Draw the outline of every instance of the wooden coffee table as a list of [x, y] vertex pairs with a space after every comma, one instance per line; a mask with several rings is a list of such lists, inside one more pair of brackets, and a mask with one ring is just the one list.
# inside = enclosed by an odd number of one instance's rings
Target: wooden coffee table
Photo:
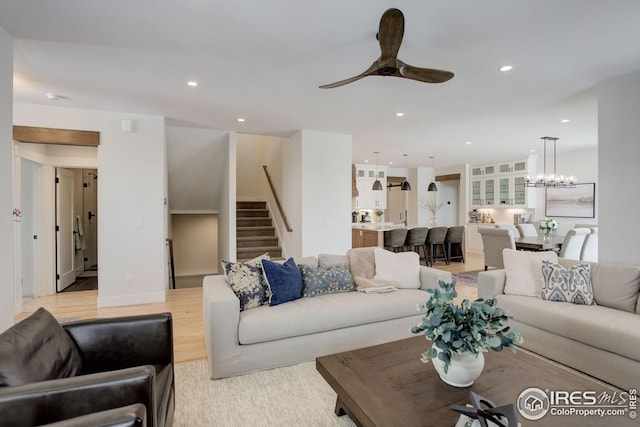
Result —
[[[348, 414], [358, 426], [402, 427], [421, 426], [454, 426], [460, 416], [449, 408], [451, 404], [464, 405], [469, 403], [469, 391], [472, 390], [500, 406], [509, 403], [516, 403], [522, 391], [534, 387], [548, 391], [595, 391], [599, 396], [602, 391], [619, 398], [621, 391], [525, 351], [518, 351], [515, 355], [509, 350], [485, 353], [485, 367], [483, 372], [470, 388], [458, 388], [447, 385], [440, 378], [431, 364], [423, 364], [420, 360], [420, 355], [430, 343], [422, 336], [316, 358], [316, 368], [337, 394], [335, 413], [339, 416]], [[549, 412], [539, 420], [530, 421], [518, 414], [520, 423], [524, 426], [613, 426], [638, 425], [636, 420], [629, 419], [628, 406], [621, 406], [628, 409], [625, 415], [604, 417], [568, 415], [553, 415]]]

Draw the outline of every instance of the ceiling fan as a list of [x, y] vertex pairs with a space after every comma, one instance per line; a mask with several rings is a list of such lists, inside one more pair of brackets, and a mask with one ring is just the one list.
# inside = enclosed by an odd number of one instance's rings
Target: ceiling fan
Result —
[[320, 88], [333, 88], [357, 81], [367, 76], [376, 75], [401, 77], [429, 83], [441, 83], [449, 80], [455, 75], [452, 72], [434, 69], [416, 67], [406, 64], [397, 58], [398, 52], [402, 41], [404, 30], [404, 15], [399, 9], [391, 8], [382, 15], [377, 36], [380, 45], [381, 55], [367, 70], [356, 76], [337, 82], [320, 86]]

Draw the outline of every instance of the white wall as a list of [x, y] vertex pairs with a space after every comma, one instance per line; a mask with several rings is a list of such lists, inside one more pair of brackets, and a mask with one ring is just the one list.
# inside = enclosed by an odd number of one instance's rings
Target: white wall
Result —
[[303, 199], [302, 212], [302, 256], [315, 255], [320, 253], [343, 254], [351, 247], [351, 187], [352, 139], [349, 135], [303, 130], [302, 135], [302, 158], [303, 184], [302, 195]]
[[220, 259], [235, 261], [237, 260], [236, 225], [236, 196], [237, 186], [236, 182], [237, 168], [236, 162], [237, 136], [235, 132], [228, 132], [228, 142], [220, 154], [226, 160], [222, 170], [222, 179], [220, 183], [221, 189], [219, 203], [219, 210], [218, 225], [219, 229], [218, 238], [218, 251]]
[[275, 187], [279, 191], [282, 187], [282, 178], [281, 167], [283, 138], [259, 135], [245, 134], [237, 134], [237, 157], [239, 173], [237, 177], [237, 192], [238, 200], [258, 200], [262, 201], [266, 200], [269, 192], [268, 185], [262, 166], [267, 164], [268, 170]]
[[[164, 301], [168, 278], [166, 272], [166, 241], [167, 234], [166, 211], [166, 147], [164, 117], [24, 104], [15, 103], [14, 108], [14, 124], [22, 125], [99, 131], [101, 144], [98, 148], [97, 165], [100, 172], [100, 184], [98, 198], [98, 214], [100, 218], [98, 263], [100, 270], [98, 306], [122, 305]], [[134, 132], [123, 132], [121, 125], [124, 118], [135, 121]]]
[[211, 214], [173, 214], [172, 219], [172, 232], [175, 272], [175, 276], [188, 276], [214, 274], [218, 272], [219, 261], [218, 250], [218, 216]]
[[14, 251], [14, 227], [18, 227], [13, 220], [13, 193], [12, 164], [13, 160], [12, 123], [13, 77], [13, 40], [7, 32], [0, 28], [0, 271], [2, 275], [0, 282], [0, 332], [14, 324], [14, 314], [16, 302], [14, 276], [16, 258]]
[[219, 207], [226, 156], [220, 154], [227, 152], [229, 139], [227, 131], [173, 126], [166, 126], [167, 136], [168, 192], [170, 212], [216, 212]]
[[640, 119], [640, 71], [601, 83], [598, 87], [599, 189], [599, 261], [640, 265], [640, 252], [637, 247], [640, 240], [640, 229], [635, 224], [637, 214], [640, 210], [640, 199], [638, 195], [638, 184], [640, 180], [640, 171], [638, 167], [640, 156]]
[[[583, 224], [598, 224], [599, 193], [598, 162], [598, 147], [586, 149], [557, 153], [557, 172], [567, 175], [575, 175], [580, 183], [595, 183], [596, 194], [595, 203], [595, 218], [586, 218], [554, 217], [559, 226], [557, 234], [564, 235], [578, 223]], [[537, 197], [537, 208], [535, 212], [535, 220], [540, 220], [545, 218], [545, 189], [534, 189]], [[540, 158], [536, 164], [542, 165], [542, 159]], [[539, 168], [539, 174], [543, 170]], [[550, 167], [548, 162], [548, 173]], [[557, 142], [560, 144], [561, 140]], [[565, 191], [572, 191], [568, 189]]]
[[344, 254], [351, 246], [351, 168], [352, 144], [350, 135], [336, 134], [306, 130], [302, 130], [283, 143], [283, 189], [282, 204], [294, 232], [282, 236], [283, 246], [287, 248], [287, 256], [293, 257], [317, 255], [321, 253]]
[[298, 257], [302, 256], [302, 217], [303, 213], [302, 206], [303, 179], [302, 158], [302, 145], [303, 137], [302, 132], [298, 132], [289, 139], [283, 142], [282, 155], [282, 188], [281, 203], [286, 216], [293, 231], [284, 233], [280, 236], [283, 250], [283, 256], [288, 257]]

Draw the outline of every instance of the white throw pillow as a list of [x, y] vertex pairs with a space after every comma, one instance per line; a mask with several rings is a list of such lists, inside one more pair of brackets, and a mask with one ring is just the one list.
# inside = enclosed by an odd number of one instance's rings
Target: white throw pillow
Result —
[[558, 263], [558, 257], [556, 253], [552, 251], [542, 251], [538, 252], [524, 251], [519, 251], [512, 249], [503, 249], [503, 257], [506, 273], [505, 294], [529, 296], [540, 297], [544, 284], [544, 280], [542, 272], [542, 261], [546, 260], [554, 263]]
[[401, 288], [419, 289], [421, 285], [420, 280], [420, 264], [419, 255], [415, 252], [408, 252], [394, 253], [377, 247], [374, 252], [375, 262], [375, 273], [374, 280], [379, 281], [386, 281], [394, 283], [396, 287]]

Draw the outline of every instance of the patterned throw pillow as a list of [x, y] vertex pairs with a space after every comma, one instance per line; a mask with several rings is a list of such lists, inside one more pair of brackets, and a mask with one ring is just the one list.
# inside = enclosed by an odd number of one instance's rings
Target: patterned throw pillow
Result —
[[567, 302], [584, 305], [590, 305], [594, 304], [593, 292], [590, 275], [590, 265], [586, 263], [577, 264], [569, 268], [547, 261], [542, 261], [542, 272], [544, 280], [544, 284], [541, 295], [542, 299], [552, 301]]
[[221, 262], [227, 281], [240, 301], [240, 311], [261, 306], [269, 301], [268, 289], [264, 279], [261, 261], [264, 259], [269, 260], [270, 258], [268, 254], [264, 254], [245, 263], [237, 263], [226, 261]]
[[311, 297], [329, 293], [355, 291], [356, 286], [349, 270], [347, 263], [335, 265], [327, 268], [316, 268], [306, 265], [298, 265], [303, 278], [303, 297]]

